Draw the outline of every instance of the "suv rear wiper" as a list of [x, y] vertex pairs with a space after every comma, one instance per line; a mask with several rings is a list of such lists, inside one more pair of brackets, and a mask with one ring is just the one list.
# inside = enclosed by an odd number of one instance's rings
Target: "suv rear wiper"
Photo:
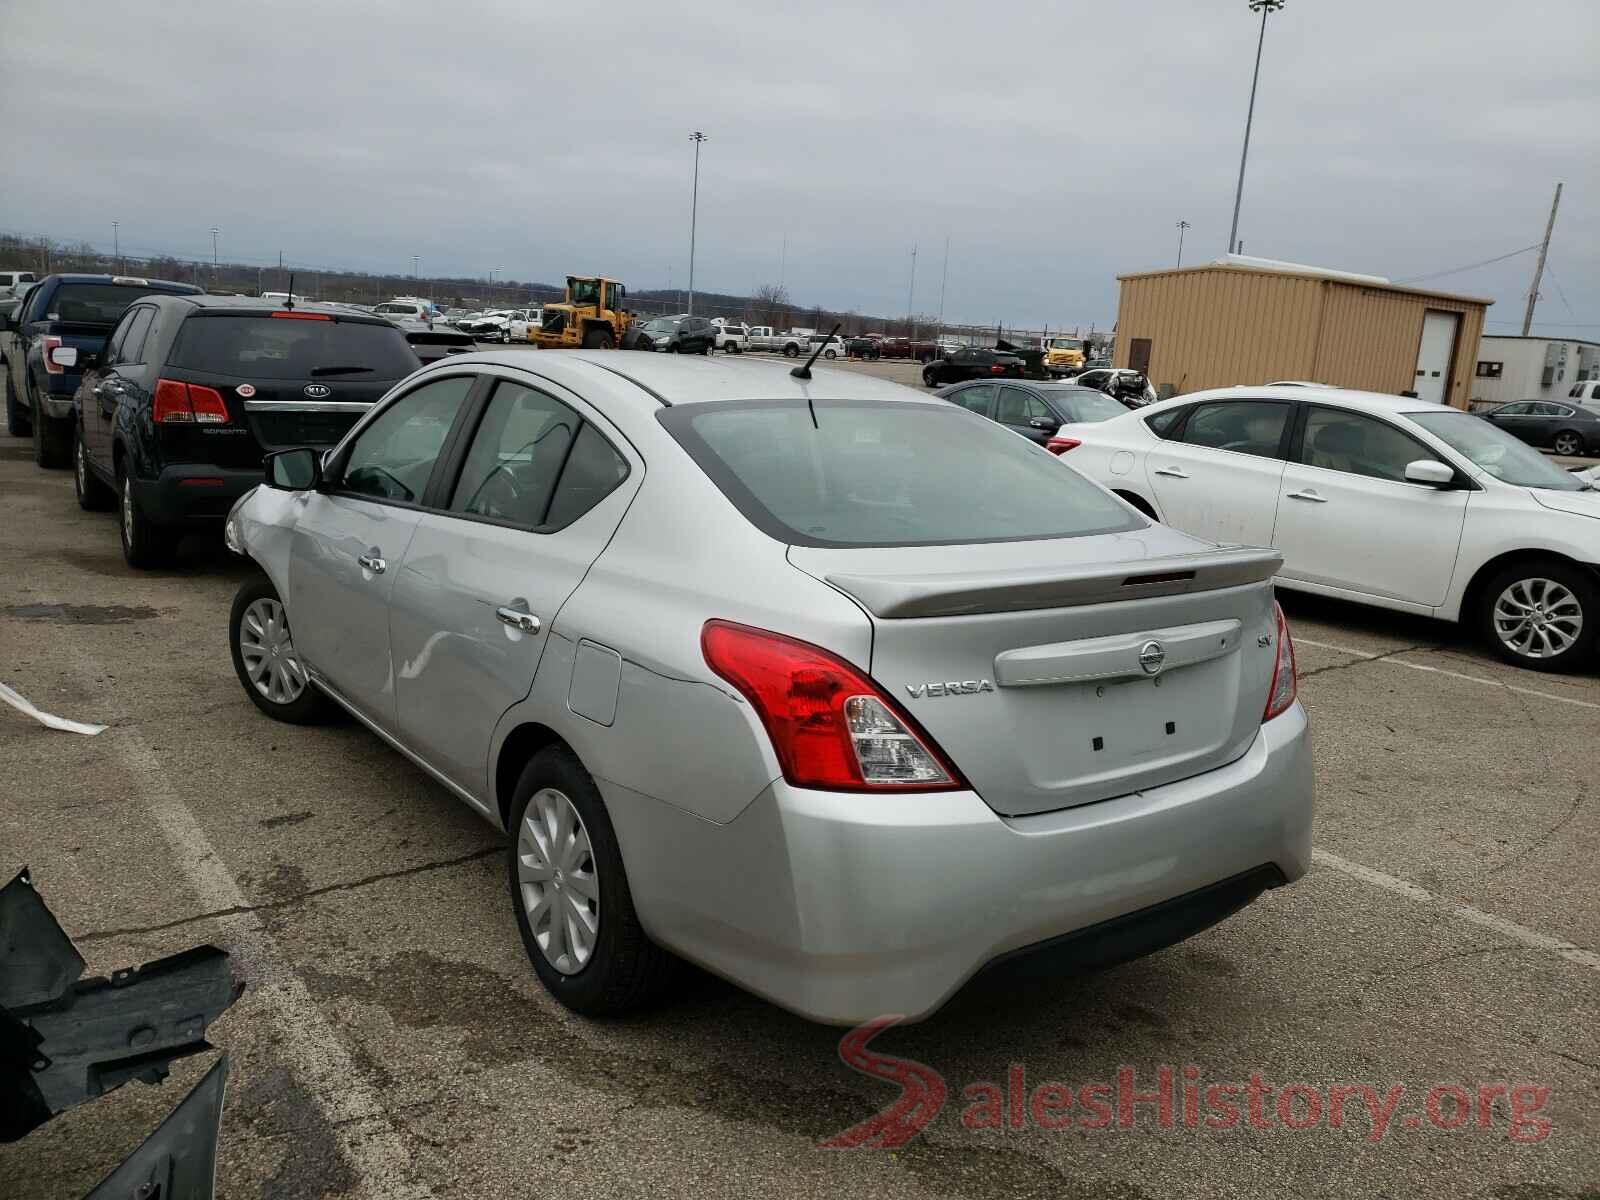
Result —
[[351, 366], [338, 366], [318, 367], [311, 370], [310, 375], [314, 377], [342, 374], [365, 373], [370, 373], [375, 369], [369, 366], [349, 365]]

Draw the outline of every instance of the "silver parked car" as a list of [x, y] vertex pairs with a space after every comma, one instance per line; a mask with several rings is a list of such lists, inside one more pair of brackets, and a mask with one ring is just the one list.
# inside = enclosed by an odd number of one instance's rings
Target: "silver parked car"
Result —
[[337, 702], [508, 835], [508, 893], [534, 969], [560, 1001], [583, 1013], [620, 1012], [659, 992], [681, 956], [816, 1021], [849, 1023], [886, 1013], [926, 1016], [985, 965], [1034, 949], [1080, 965], [1122, 960], [1186, 938], [1308, 869], [1312, 814], [1311, 758], [1288, 632], [1272, 596], [1276, 552], [1210, 544], [1157, 524], [1008, 430], [938, 398], [857, 374], [820, 369], [806, 382], [778, 364], [573, 351], [458, 355], [412, 374], [328, 452], [286, 451], [268, 458], [268, 479], [231, 512], [227, 541], [262, 568], [237, 594], [230, 628], [235, 668], [249, 698], [272, 717], [307, 723]]

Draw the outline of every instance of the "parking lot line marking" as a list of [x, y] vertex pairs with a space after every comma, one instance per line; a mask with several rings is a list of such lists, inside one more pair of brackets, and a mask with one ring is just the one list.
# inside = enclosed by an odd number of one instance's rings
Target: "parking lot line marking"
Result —
[[1600, 710], [1600, 703], [1541, 691], [1425, 664], [1411, 662], [1342, 646], [1306, 639], [1295, 635], [1294, 644], [1346, 654], [1365, 660], [1383, 663], [1418, 671], [1432, 673], [1483, 685], [1500, 688], [1519, 694], [1590, 709]]
[[[433, 1189], [399, 1179], [414, 1156], [401, 1131], [392, 1123], [377, 1093], [367, 1085], [339, 1036], [256, 913], [195, 816], [175, 790], [150, 745], [134, 727], [122, 726], [110, 731], [112, 749], [147, 798], [146, 806], [200, 904], [211, 910], [244, 910], [217, 920], [234, 935], [228, 949], [243, 966], [247, 995], [259, 997], [278, 1033], [277, 1049], [321, 1112], [343, 1156], [358, 1177], [357, 1194], [379, 1200], [434, 1200]], [[76, 662], [81, 679], [93, 689], [109, 675], [93, 660], [84, 656]]]
[[1569, 942], [1542, 933], [1480, 909], [1444, 898], [1408, 881], [1351, 861], [1321, 849], [1314, 849], [1312, 855], [1314, 862], [1374, 886], [1445, 911], [1459, 919], [1503, 935], [1525, 946], [1551, 953], [1565, 960], [1595, 971], [1600, 971], [1600, 955]]

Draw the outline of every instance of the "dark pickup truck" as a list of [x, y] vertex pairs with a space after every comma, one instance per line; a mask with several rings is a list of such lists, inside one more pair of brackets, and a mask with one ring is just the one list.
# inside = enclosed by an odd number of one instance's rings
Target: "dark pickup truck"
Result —
[[31, 287], [13, 312], [0, 307], [0, 359], [7, 365], [6, 410], [8, 431], [16, 437], [32, 434], [35, 458], [41, 467], [69, 466], [75, 421], [73, 401], [85, 364], [102, 353], [108, 335], [134, 300], [149, 294], [197, 294], [201, 288], [177, 282], [98, 274], [51, 274]]

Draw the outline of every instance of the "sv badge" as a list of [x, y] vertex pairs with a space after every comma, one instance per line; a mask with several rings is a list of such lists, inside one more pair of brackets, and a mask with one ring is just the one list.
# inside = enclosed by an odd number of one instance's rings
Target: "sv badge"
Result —
[[935, 682], [905, 685], [908, 693], [914, 699], [940, 697], [987, 692], [992, 692], [996, 689], [990, 680], [978, 680]]

